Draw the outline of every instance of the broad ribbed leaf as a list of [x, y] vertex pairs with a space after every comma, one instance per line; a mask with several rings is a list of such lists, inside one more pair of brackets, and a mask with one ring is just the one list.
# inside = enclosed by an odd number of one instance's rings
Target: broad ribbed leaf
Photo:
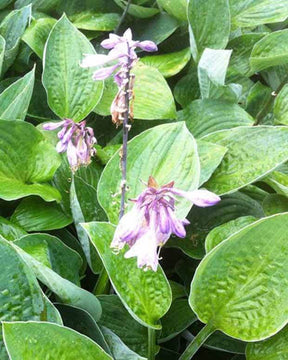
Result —
[[157, 2], [169, 15], [173, 16], [179, 20], [182, 21], [187, 21], [187, 0], [178, 0], [176, 3], [175, 0], [157, 0]]
[[56, 189], [45, 183], [51, 180], [56, 170], [60, 164], [60, 158], [53, 146], [47, 142], [42, 134], [31, 124], [20, 121], [10, 121], [0, 120], [0, 147], [2, 151], [0, 154], [0, 198], [7, 200], [12, 200], [31, 195], [38, 195], [47, 201], [60, 200], [60, 194]]
[[206, 99], [204, 100], [196, 100], [182, 110], [178, 112], [178, 120], [186, 122], [187, 127], [196, 138], [200, 138], [216, 131], [227, 129], [231, 129], [238, 126], [253, 125], [254, 121], [252, 117], [242, 108], [239, 105], [219, 100]]
[[26, 231], [17, 225], [8, 220], [3, 217], [0, 217], [0, 235], [7, 240], [12, 241], [18, 239], [24, 235], [28, 234], [27, 233]]
[[22, 200], [15, 210], [11, 218], [12, 221], [20, 226], [27, 231], [41, 231], [59, 229], [67, 226], [73, 222], [72, 218], [65, 215], [60, 206], [54, 202], [48, 204], [44, 201], [37, 198], [30, 197]]
[[11, 66], [15, 59], [19, 50], [20, 40], [31, 17], [31, 4], [18, 10], [11, 11], [4, 19], [1, 23], [0, 28], [0, 35], [5, 39], [6, 43], [5, 50], [3, 67], [2, 72], [6, 72], [7, 69]]
[[233, 39], [229, 43], [227, 47], [233, 50], [230, 65], [232, 67], [240, 73], [247, 76], [247, 75], [251, 74], [250, 63], [250, 56], [253, 48], [255, 44], [263, 38], [267, 33], [247, 33], [249, 34], [244, 34]]
[[[133, 68], [132, 72], [135, 76], [134, 94], [135, 98], [133, 107], [134, 117], [136, 119], [152, 120], [157, 119], [174, 119], [176, 116], [176, 109], [172, 93], [162, 74], [155, 68], [140, 63]], [[110, 115], [110, 110], [111, 104], [118, 91], [117, 86], [112, 78], [108, 78], [105, 82], [104, 92], [101, 100], [94, 110], [97, 113], [104, 115]]]
[[6, 120], [24, 120], [26, 116], [33, 91], [34, 84], [35, 68], [33, 70], [15, 82], [3, 91], [0, 95], [0, 118]]
[[273, 170], [278, 166], [288, 160], [288, 128], [282, 127], [259, 126], [257, 127], [241, 127], [230, 130], [221, 131], [207, 136], [203, 138], [207, 141], [213, 142], [228, 148], [228, 150], [221, 164], [216, 170], [205, 186], [209, 189], [217, 193], [222, 194], [232, 192], [254, 182], [267, 174]]
[[229, 0], [232, 20], [232, 24], [235, 28], [238, 27], [254, 27], [262, 24], [280, 22], [285, 20], [288, 16], [288, 0], [279, 0], [275, 2], [274, 0], [240, 0]]
[[[87, 337], [75, 331], [65, 327], [50, 323], [30, 322], [11, 322], [3, 324], [3, 332], [7, 349], [11, 360], [25, 360], [50, 358], [50, 359], [73, 360], [78, 360], [82, 359], [91, 360], [112, 360], [112, 358], [97, 344]], [[71, 348], [71, 343], [74, 346]]]
[[190, 26], [190, 40], [192, 55], [197, 63], [202, 53], [205, 48], [221, 49], [225, 49], [228, 42], [230, 31], [230, 21], [229, 0], [208, 0], [204, 1], [200, 0], [189, 0], [188, 5], [188, 18]]
[[173, 302], [167, 314], [163, 317], [161, 321], [162, 325], [162, 330], [159, 342], [165, 342], [173, 338], [190, 326], [193, 323], [197, 320], [196, 316], [190, 308], [187, 299], [178, 299]]
[[114, 295], [102, 295], [97, 297], [100, 301], [102, 308], [102, 315], [99, 324], [101, 327], [105, 326], [122, 339], [122, 340], [130, 349], [143, 356], [147, 356], [148, 347], [147, 328], [142, 325], [133, 318], [125, 308], [121, 302], [118, 296]]
[[86, 30], [101, 31], [110, 31], [114, 30], [117, 26], [120, 20], [120, 15], [116, 13], [100, 13], [89, 11], [78, 13], [70, 17], [70, 19], [77, 28]]
[[206, 238], [205, 243], [205, 247], [206, 253], [210, 252], [211, 250], [223, 241], [246, 226], [249, 225], [257, 220], [255, 217], [251, 216], [243, 216], [216, 227], [211, 230]]
[[162, 269], [159, 267], [157, 272], [151, 271], [144, 271], [138, 268], [136, 262], [136, 258], [124, 259], [124, 249], [117, 255], [111, 250], [110, 245], [116, 227], [109, 223], [92, 222], [81, 225], [87, 232], [98, 253], [101, 258], [113, 286], [116, 292], [127, 309], [134, 318], [143, 325], [160, 330], [159, 320], [168, 310], [172, 301], [172, 296], [169, 284]]
[[215, 50], [206, 48], [203, 53], [199, 62], [198, 67], [198, 77], [201, 95], [202, 99], [209, 98], [213, 89], [213, 85], [219, 87], [225, 86], [225, 79], [228, 66], [232, 50]]
[[[183, 122], [167, 124], [158, 126], [148, 130], [135, 137], [129, 142], [128, 149], [127, 174], [127, 183], [129, 187], [129, 198], [135, 198], [145, 189], [140, 180], [147, 181], [150, 175], [154, 177], [160, 185], [165, 184], [171, 181], [175, 180], [175, 187], [184, 190], [193, 190], [198, 187], [200, 171], [196, 145], [194, 138], [187, 129]], [[121, 181], [121, 173], [119, 169], [119, 151], [117, 151], [108, 163], [105, 168], [100, 179], [98, 187], [98, 198], [100, 204], [106, 212], [109, 219], [112, 223], [117, 223], [119, 214], [120, 204], [120, 197], [119, 193]], [[186, 216], [191, 207], [191, 203], [183, 198], [178, 199], [176, 213], [180, 218]], [[133, 205], [131, 201], [127, 209]]]
[[[128, 13], [133, 16], [137, 18], [143, 18], [143, 19], [152, 17], [159, 13], [159, 9], [152, 7], [146, 7], [131, 3], [128, 9]], [[128, 2], [127, 0], [114, 0], [114, 2], [124, 10], [126, 9]]]
[[142, 57], [140, 61], [149, 66], [157, 68], [161, 72], [163, 76], [167, 78], [175, 75], [181, 71], [186, 65], [190, 61], [191, 53], [189, 48], [176, 52], [166, 54]]
[[200, 174], [199, 187], [208, 180], [221, 162], [224, 156], [227, 151], [227, 148], [201, 140], [198, 140], [197, 143], [198, 151], [200, 162], [200, 166], [201, 170]]
[[80, 255], [61, 242], [57, 237], [46, 234], [42, 234], [34, 234], [26, 235], [15, 241], [14, 243], [44, 265], [50, 268], [64, 278], [78, 285], [80, 284], [79, 273], [82, 263]]
[[55, 272], [50, 268], [42, 263], [32, 256], [24, 251], [19, 247], [17, 245], [17, 250], [19, 254], [29, 266], [29, 267], [35, 274], [38, 279], [60, 298], [63, 303], [69, 304], [80, 308], [87, 311], [97, 322], [101, 316], [101, 306], [99, 302], [95, 296], [91, 293], [77, 286], [73, 283], [63, 278]]
[[77, 122], [85, 118], [91, 112], [98, 102], [102, 94], [103, 82], [92, 80], [93, 69], [83, 69], [80, 64], [84, 57], [84, 54], [95, 54], [95, 50], [87, 38], [73, 26], [64, 14], [53, 28], [46, 43], [44, 58], [43, 62], [44, 66], [43, 77], [43, 83], [47, 93], [49, 106], [60, 118], [70, 118]]
[[42, 11], [44, 12], [52, 10], [60, 3], [60, 0], [17, 0], [15, 3], [15, 8], [21, 8], [26, 5], [31, 4], [32, 4], [33, 11], [34, 10]]
[[287, 270], [288, 262], [288, 240], [287, 236], [288, 226], [288, 213], [276, 215], [262, 219], [246, 227], [223, 242], [208, 254], [202, 261], [197, 269], [191, 285], [191, 291], [189, 301], [192, 308], [202, 322], [207, 323], [214, 329], [218, 329], [230, 336], [246, 341], [256, 341], [268, 338], [283, 328], [288, 320], [288, 307], [286, 299], [288, 276]]
[[264, 199], [263, 204], [263, 208], [266, 216], [286, 212], [288, 212], [288, 198], [285, 196], [278, 194], [273, 194], [270, 194]]
[[264, 212], [262, 206], [254, 199], [241, 192], [236, 192], [236, 193], [222, 197], [220, 202], [213, 207], [201, 208], [194, 206], [188, 215], [188, 219], [191, 223], [186, 227], [187, 233], [186, 239], [171, 238], [165, 246], [178, 248], [192, 258], [201, 259], [205, 254], [205, 249], [204, 245], [206, 237], [213, 228], [236, 218], [249, 215], [258, 218], [264, 217]]
[[48, 17], [50, 18], [42, 18], [35, 20], [33, 20], [29, 27], [26, 30], [22, 38], [23, 41], [42, 59], [43, 55], [44, 47], [50, 32], [56, 22], [56, 19], [52, 18]]
[[285, 44], [287, 43], [288, 39], [288, 29], [277, 31], [271, 33], [267, 35], [255, 44], [251, 53], [250, 62], [251, 70], [254, 72], [263, 70], [270, 67], [285, 64], [288, 62], [288, 49]]
[[276, 98], [274, 105], [274, 111], [275, 121], [280, 124], [288, 125], [288, 84], [286, 84], [279, 93]]
[[248, 345], [246, 349], [246, 360], [288, 360], [288, 326], [284, 327], [280, 332], [269, 339], [265, 340], [265, 341], [253, 343]]

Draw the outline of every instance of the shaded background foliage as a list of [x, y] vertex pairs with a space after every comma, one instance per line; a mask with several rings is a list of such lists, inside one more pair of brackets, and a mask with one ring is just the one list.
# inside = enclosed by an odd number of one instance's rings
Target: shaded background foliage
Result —
[[[47, 354], [54, 359], [146, 359], [148, 346], [147, 327], [157, 329], [157, 360], [176, 360], [205, 323], [213, 323], [215, 331], [196, 355], [194, 359], [287, 359], [287, 273], [288, 149], [288, 55], [288, 0], [133, 0], [129, 6], [127, 0], [0, 0], [0, 199], [0, 318], [3, 330], [0, 345], [0, 358], [16, 360], [42, 359]], [[101, 82], [92, 82], [92, 70], [82, 69], [79, 64], [85, 53], [104, 53], [99, 43], [118, 27], [120, 23], [120, 33], [130, 26], [136, 40], [153, 40], [159, 47], [158, 53], [149, 55], [139, 52], [140, 59], [133, 71], [136, 76], [134, 112], [135, 118], [130, 133], [128, 171], [129, 197], [135, 196], [144, 189], [139, 180], [154, 174], [160, 184], [174, 180], [178, 188], [189, 190], [202, 186], [222, 196], [222, 202], [207, 210], [179, 201], [177, 212], [181, 216], [187, 215], [190, 222], [185, 239], [171, 238], [162, 252], [161, 268], [155, 273], [137, 269], [135, 259], [124, 260], [123, 254], [115, 256], [109, 248], [118, 216], [120, 198], [117, 194], [120, 182], [119, 159], [122, 131], [111, 123], [110, 105], [118, 89], [111, 79]], [[42, 123], [67, 117], [79, 122], [85, 118], [97, 137], [97, 154], [90, 165], [72, 174], [65, 156], [55, 152], [56, 135], [42, 130]], [[112, 286], [101, 287], [97, 279], [105, 280], [106, 270]]]

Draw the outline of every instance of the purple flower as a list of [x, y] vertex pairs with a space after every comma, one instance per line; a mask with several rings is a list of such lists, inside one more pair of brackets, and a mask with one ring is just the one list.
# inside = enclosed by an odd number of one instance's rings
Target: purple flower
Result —
[[213, 193], [203, 189], [188, 192], [180, 190], [174, 188], [174, 182], [159, 187], [154, 178], [150, 175], [147, 187], [137, 198], [132, 200], [135, 203], [132, 209], [122, 217], [116, 229], [111, 247], [117, 251], [121, 250], [127, 243], [130, 248], [125, 254], [125, 258], [137, 257], [137, 263], [139, 268], [157, 270], [160, 249], [167, 241], [172, 233], [183, 239], [186, 235], [185, 225], [189, 224], [188, 219], [177, 219], [175, 212], [175, 195], [186, 198], [196, 205], [203, 207], [214, 205], [220, 201], [220, 197]]
[[126, 106], [127, 101], [126, 96], [128, 92], [129, 101], [133, 99], [133, 94], [134, 78], [130, 73], [130, 71], [138, 59], [137, 55], [135, 51], [137, 47], [149, 52], [157, 51], [157, 45], [151, 41], [134, 41], [132, 38], [132, 34], [131, 29], [127, 29], [122, 37], [115, 34], [110, 34], [108, 39], [101, 42], [101, 46], [111, 51], [106, 55], [101, 54], [95, 55], [86, 55], [81, 64], [82, 68], [102, 66], [106, 64], [110, 64], [109, 66], [102, 68], [96, 70], [93, 75], [93, 80], [103, 80], [109, 77], [114, 73], [114, 80], [118, 86], [118, 92], [111, 106], [112, 121], [117, 125], [122, 124], [125, 113], [129, 112], [130, 119], [133, 119], [133, 111], [132, 106]]
[[76, 124], [72, 119], [64, 119], [63, 121], [51, 123], [47, 123], [43, 125], [43, 130], [54, 130], [61, 127], [61, 129], [58, 133], [59, 142], [57, 143], [56, 150], [60, 153], [67, 151], [67, 157], [72, 171], [76, 171], [81, 165], [88, 165], [91, 161], [91, 156], [95, 155], [95, 150], [94, 145], [96, 142], [92, 128], [86, 126], [86, 120]]

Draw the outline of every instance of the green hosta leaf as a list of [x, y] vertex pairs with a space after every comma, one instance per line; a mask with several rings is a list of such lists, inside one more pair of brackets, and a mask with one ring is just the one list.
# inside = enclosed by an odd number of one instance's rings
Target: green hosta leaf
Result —
[[209, 98], [213, 85], [219, 87], [224, 86], [226, 74], [232, 50], [215, 50], [206, 48], [204, 51], [202, 56], [198, 65], [198, 76], [201, 95], [202, 99]]
[[287, 197], [284, 196], [279, 194], [270, 194], [264, 199], [263, 204], [263, 208], [266, 216], [284, 212], [288, 212], [288, 201]]
[[[246, 111], [251, 115], [256, 118], [261, 114], [262, 110], [266, 104], [271, 98], [271, 94], [272, 90], [270, 87], [264, 85], [260, 82], [258, 80], [251, 88], [248, 94], [246, 101]], [[264, 115], [266, 115], [270, 111], [269, 107]], [[271, 109], [272, 111], [272, 107], [271, 105]]]
[[181, 21], [187, 21], [187, 0], [180, 0], [176, 2], [173, 0], [156, 0], [160, 7], [161, 7], [170, 15], [175, 17], [176, 18]]
[[101, 331], [99, 326], [89, 313], [82, 309], [68, 305], [58, 303], [56, 305], [58, 310], [60, 311], [64, 326], [66, 326], [82, 334], [87, 336], [94, 341], [105, 351], [111, 356], [110, 350]]
[[63, 303], [70, 304], [77, 307], [87, 311], [97, 322], [101, 316], [101, 306], [99, 302], [95, 296], [89, 292], [77, 286], [73, 283], [63, 278], [51, 269], [40, 262], [29, 254], [25, 252], [19, 247], [17, 247], [17, 251], [33, 271], [38, 279], [60, 298]]
[[221, 49], [225, 49], [229, 39], [230, 29], [230, 19], [229, 0], [208, 0], [204, 1], [200, 0], [188, 0], [188, 14], [191, 50], [195, 62], [197, 62], [205, 48]]
[[140, 61], [149, 66], [157, 68], [161, 72], [164, 77], [170, 77], [175, 75], [181, 71], [186, 65], [189, 61], [191, 57], [190, 49], [189, 48], [176, 52], [166, 54], [142, 57]]
[[201, 95], [199, 87], [198, 80], [197, 70], [196, 68], [192, 68], [188, 74], [180, 79], [177, 83], [174, 88], [174, 96], [176, 101], [184, 108], [188, 106], [192, 101], [198, 99]]
[[220, 243], [228, 238], [228, 237], [237, 232], [246, 226], [249, 225], [257, 220], [255, 217], [251, 216], [244, 216], [230, 221], [212, 229], [206, 238], [205, 243], [205, 248], [207, 253], [209, 252]]
[[53, 18], [39, 18], [41, 19], [33, 20], [32, 22], [28, 28], [26, 30], [22, 38], [23, 41], [42, 59], [43, 55], [44, 47], [50, 32], [57, 21]]
[[17, 0], [15, 3], [15, 8], [21, 8], [26, 5], [31, 4], [32, 4], [33, 11], [34, 10], [42, 11], [44, 12], [48, 11], [53, 10], [59, 5], [60, 1], [60, 0]]
[[60, 164], [60, 158], [53, 146], [47, 142], [42, 134], [31, 124], [20, 121], [10, 121], [0, 120], [0, 146], [3, 151], [0, 155], [0, 198], [7, 200], [13, 200], [30, 195], [38, 195], [47, 201], [60, 200], [60, 194], [56, 189], [45, 183], [51, 179]]
[[198, 259], [203, 257], [205, 254], [204, 242], [206, 237], [213, 228], [236, 218], [250, 215], [259, 218], [264, 216], [264, 212], [262, 206], [255, 200], [245, 194], [237, 191], [236, 193], [222, 197], [221, 201], [213, 207], [201, 208], [194, 206], [188, 215], [188, 219], [191, 223], [186, 227], [187, 233], [186, 239], [171, 238], [166, 246], [179, 248], [181, 250], [190, 257]]
[[0, 28], [0, 35], [4, 38], [6, 42], [4, 58], [4, 62], [2, 72], [4, 72], [11, 66], [15, 59], [17, 55], [20, 43], [20, 39], [24, 33], [26, 27], [31, 17], [31, 5], [22, 8], [18, 10], [11, 11], [4, 19], [1, 23]]
[[4, 38], [0, 34], [0, 75], [2, 72], [2, 67], [4, 59], [5, 51], [5, 45], [6, 43]]
[[147, 328], [143, 326], [132, 317], [125, 308], [121, 302], [118, 296], [114, 295], [102, 295], [97, 297], [100, 301], [102, 308], [102, 315], [99, 321], [99, 326], [108, 328], [114, 333], [131, 349], [137, 353], [141, 355], [146, 356], [148, 351], [148, 347]]
[[240, 126], [253, 125], [254, 121], [252, 117], [243, 109], [239, 105], [228, 102], [221, 101], [221, 100], [206, 99], [204, 100], [196, 100], [182, 110], [178, 112], [178, 120], [185, 121], [188, 128], [195, 137], [198, 138], [220, 130], [229, 129]]
[[288, 356], [288, 349], [287, 345], [288, 335], [288, 327], [283, 328], [280, 332], [269, 339], [261, 342], [257, 342], [252, 344], [248, 344], [246, 351], [246, 359], [249, 360], [287, 360]]
[[72, 213], [74, 221], [78, 236], [80, 242], [88, 263], [90, 267], [94, 273], [100, 273], [103, 267], [102, 263], [98, 256], [97, 252], [91, 243], [87, 234], [83, 229], [80, 223], [96, 220], [105, 220], [106, 218], [105, 214], [103, 214], [103, 210], [101, 209], [97, 199], [97, 194], [96, 187], [94, 187], [83, 179], [75, 175], [72, 182], [70, 190], [70, 201]]
[[[20, 360], [43, 359], [49, 357], [52, 359], [74, 360], [78, 359], [95, 360], [112, 360], [112, 358], [98, 345], [87, 337], [71, 329], [51, 323], [29, 322], [24, 323], [20, 322], [3, 323], [3, 332], [7, 349], [11, 360]], [[73, 349], [70, 348], [73, 343]]]
[[18, 246], [37, 260], [44, 265], [52, 269], [61, 276], [70, 281], [77, 284], [80, 284], [79, 273], [82, 263], [81, 257], [76, 252], [65, 245], [56, 237], [46, 234], [31, 234], [22, 237], [14, 242]]
[[[151, 8], [142, 6], [135, 4], [131, 3], [128, 9], [128, 13], [133, 16], [139, 18], [149, 18], [154, 16], [159, 13], [159, 9], [155, 8]], [[126, 9], [128, 1], [126, 0], [114, 0], [116, 4], [122, 8], [124, 10]]]
[[117, 26], [120, 20], [120, 15], [116, 13], [97, 13], [90, 11], [83, 11], [85, 12], [78, 13], [70, 17], [70, 19], [77, 28], [86, 30], [101, 31], [110, 31], [114, 30]]
[[73, 26], [64, 14], [53, 28], [46, 43], [44, 59], [43, 84], [47, 92], [48, 102], [51, 108], [59, 117], [66, 118], [70, 118], [77, 122], [83, 119], [91, 112], [98, 102], [101, 96], [103, 84], [101, 81], [93, 81], [92, 78], [93, 69], [82, 69], [79, 63], [83, 60], [84, 54], [95, 54], [95, 50], [87, 38]]
[[30, 269], [17, 253], [11, 244], [2, 238], [0, 238], [1, 276], [0, 280], [1, 286], [0, 300], [1, 306], [1, 310], [0, 317], [1, 321], [10, 320], [8, 321], [23, 320], [39, 320], [44, 307], [43, 299], [41, 291], [36, 279]]
[[[195, 140], [188, 131], [184, 123], [181, 122], [162, 125], [150, 129], [133, 138], [129, 143], [128, 148], [127, 175], [127, 182], [130, 189], [129, 194], [129, 198], [135, 198], [142, 192], [144, 188], [140, 180], [147, 181], [150, 175], [154, 177], [160, 185], [175, 180], [175, 187], [184, 190], [193, 190], [197, 188], [199, 181], [199, 176], [200, 172]], [[117, 151], [108, 163], [105, 168], [100, 179], [98, 187], [98, 198], [100, 204], [106, 212], [110, 221], [114, 223], [118, 223], [118, 218], [120, 206], [120, 195], [114, 196], [120, 191], [121, 175], [119, 168], [119, 151]], [[182, 198], [177, 203], [177, 208], [176, 213], [181, 218], [186, 216], [191, 206], [190, 202]], [[133, 205], [130, 203], [128, 209]]]
[[146, 360], [147, 358], [142, 357], [128, 348], [117, 335], [116, 335], [109, 329], [105, 327], [102, 327], [102, 331], [109, 346], [113, 355], [114, 360]]
[[170, 286], [160, 266], [157, 272], [149, 271], [145, 272], [137, 267], [135, 259], [125, 259], [123, 255], [124, 249], [117, 255], [114, 254], [110, 247], [111, 242], [115, 231], [115, 226], [109, 223], [91, 222], [82, 225], [87, 232], [98, 253], [102, 260], [111, 282], [115, 290], [130, 313], [137, 321], [146, 326], [157, 329], [161, 328], [158, 322], [161, 317], [168, 311], [172, 301], [172, 296]]
[[[135, 82], [134, 91], [135, 99], [133, 107], [134, 117], [136, 119], [154, 120], [155, 119], [174, 119], [176, 116], [176, 110], [173, 96], [171, 91], [162, 74], [157, 69], [140, 63], [133, 68], [132, 73], [135, 74]], [[94, 110], [96, 112], [102, 115], [110, 115], [110, 110], [111, 104], [118, 91], [117, 86], [114, 82], [113, 78], [110, 78], [105, 81], [105, 86], [103, 96], [100, 102]]]
[[0, 235], [7, 240], [12, 241], [17, 239], [27, 234], [26, 231], [17, 225], [13, 223], [2, 217], [0, 217]]
[[285, 64], [288, 62], [288, 49], [285, 45], [288, 40], [288, 29], [280, 30], [267, 35], [255, 44], [252, 51], [250, 59], [250, 65], [253, 72], [260, 71], [270, 67]]
[[262, 219], [246, 227], [212, 250], [202, 261], [197, 269], [191, 285], [191, 291], [189, 301], [193, 310], [201, 321], [214, 329], [218, 329], [230, 336], [246, 341], [257, 341], [267, 338], [279, 331], [287, 322], [287, 315], [286, 286], [282, 286], [288, 281], [287, 267], [288, 251], [287, 233], [288, 227], [288, 213]]
[[174, 32], [178, 27], [178, 23], [176, 19], [172, 17], [165, 13], [161, 13], [149, 19], [142, 21], [139, 20], [135, 25], [135, 39], [140, 40], [145, 40], [149, 39], [157, 44], [159, 44], [165, 40], [174, 33]]
[[262, 180], [266, 183], [279, 194], [286, 196], [288, 196], [288, 175], [279, 171], [274, 171]]
[[[30, 320], [42, 320], [45, 313], [45, 305], [41, 289], [37, 282], [37, 280], [29, 268], [19, 256], [11, 244], [1, 237], [0, 238], [0, 269], [1, 273], [0, 280], [0, 286], [1, 290], [0, 295], [0, 307], [1, 305], [0, 318], [1, 321]], [[8, 359], [3, 343], [1, 333], [0, 338], [0, 351], [1, 359], [5, 360]]]
[[228, 43], [228, 48], [233, 50], [230, 65], [232, 67], [236, 70], [241, 74], [245, 75], [249, 75], [251, 73], [250, 66], [250, 61], [249, 63], [251, 53], [253, 48], [255, 44], [263, 38], [267, 33], [247, 33], [249, 34], [244, 34], [233, 39]]
[[276, 2], [273, 0], [251, 0], [245, 1], [233, 0], [229, 0], [232, 20], [232, 24], [235, 28], [238, 27], [254, 27], [262, 24], [279, 22], [283, 21], [287, 18], [288, 14], [288, 0], [280, 0]]
[[171, 306], [167, 314], [163, 317], [161, 321], [162, 325], [162, 330], [159, 342], [165, 342], [173, 338], [183, 331], [198, 319], [190, 308], [187, 299], [179, 299], [174, 301]]
[[204, 141], [197, 141], [198, 152], [200, 160], [200, 165], [201, 171], [200, 175], [199, 186], [200, 186], [208, 180], [221, 162], [224, 156], [227, 151], [227, 148], [214, 144]]
[[241, 127], [230, 130], [221, 131], [207, 136], [205, 140], [227, 147], [228, 151], [224, 157], [223, 161], [206, 184], [207, 188], [220, 194], [224, 194], [234, 191], [254, 182], [267, 174], [281, 164], [288, 160], [288, 128], [284, 127], [279, 127], [260, 126], [256, 127]]
[[59, 205], [55, 203], [51, 203], [47, 204], [45, 201], [35, 198], [30, 197], [22, 200], [15, 210], [11, 218], [12, 222], [13, 222], [19, 225], [25, 230], [29, 232], [34, 231], [41, 231], [59, 229], [67, 226], [73, 222], [72, 218], [65, 215]]
[[33, 70], [15, 82], [3, 91], [0, 95], [0, 118], [7, 120], [24, 120], [26, 116], [31, 98], [33, 90], [34, 84], [34, 76], [35, 70]]
[[287, 99], [288, 93], [288, 84], [286, 84], [279, 93], [276, 98], [274, 105], [274, 111], [275, 121], [279, 124], [283, 124], [288, 125], [288, 114], [287, 116], [288, 110], [288, 97]]

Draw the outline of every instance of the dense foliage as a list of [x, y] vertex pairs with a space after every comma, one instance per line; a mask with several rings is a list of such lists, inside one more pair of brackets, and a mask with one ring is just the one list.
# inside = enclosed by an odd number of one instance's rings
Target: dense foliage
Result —
[[[288, 30], [288, 0], [0, 0], [0, 262], [0, 318], [2, 325], [0, 340], [0, 360], [64, 359], [167, 360], [207, 359], [220, 360], [287, 360], [288, 314], [287, 297], [288, 281]], [[169, 197], [163, 202], [175, 227], [169, 232], [184, 237], [168, 236], [161, 250], [160, 263], [145, 269], [137, 266], [137, 258], [127, 256], [128, 245], [116, 253], [110, 247], [119, 218], [122, 182], [120, 161], [123, 154], [121, 116], [109, 113], [118, 88], [112, 76], [100, 81], [102, 70], [82, 65], [85, 55], [108, 54], [100, 45], [113, 31], [121, 35], [130, 27], [137, 44], [138, 60], [131, 71], [135, 77], [132, 101], [134, 117], [129, 133], [127, 173], [126, 213], [133, 210], [132, 198], [145, 205], [146, 198], [139, 198], [149, 177], [152, 185], [157, 181]], [[88, 147], [80, 163], [92, 162], [87, 166], [72, 166], [75, 154], [68, 151], [53, 122], [65, 127], [66, 135], [74, 129], [77, 143], [82, 130]], [[197, 188], [207, 189], [222, 198], [216, 205], [204, 208], [199, 199], [193, 204], [180, 194], [198, 194]], [[141, 249], [149, 250], [149, 235]]]

